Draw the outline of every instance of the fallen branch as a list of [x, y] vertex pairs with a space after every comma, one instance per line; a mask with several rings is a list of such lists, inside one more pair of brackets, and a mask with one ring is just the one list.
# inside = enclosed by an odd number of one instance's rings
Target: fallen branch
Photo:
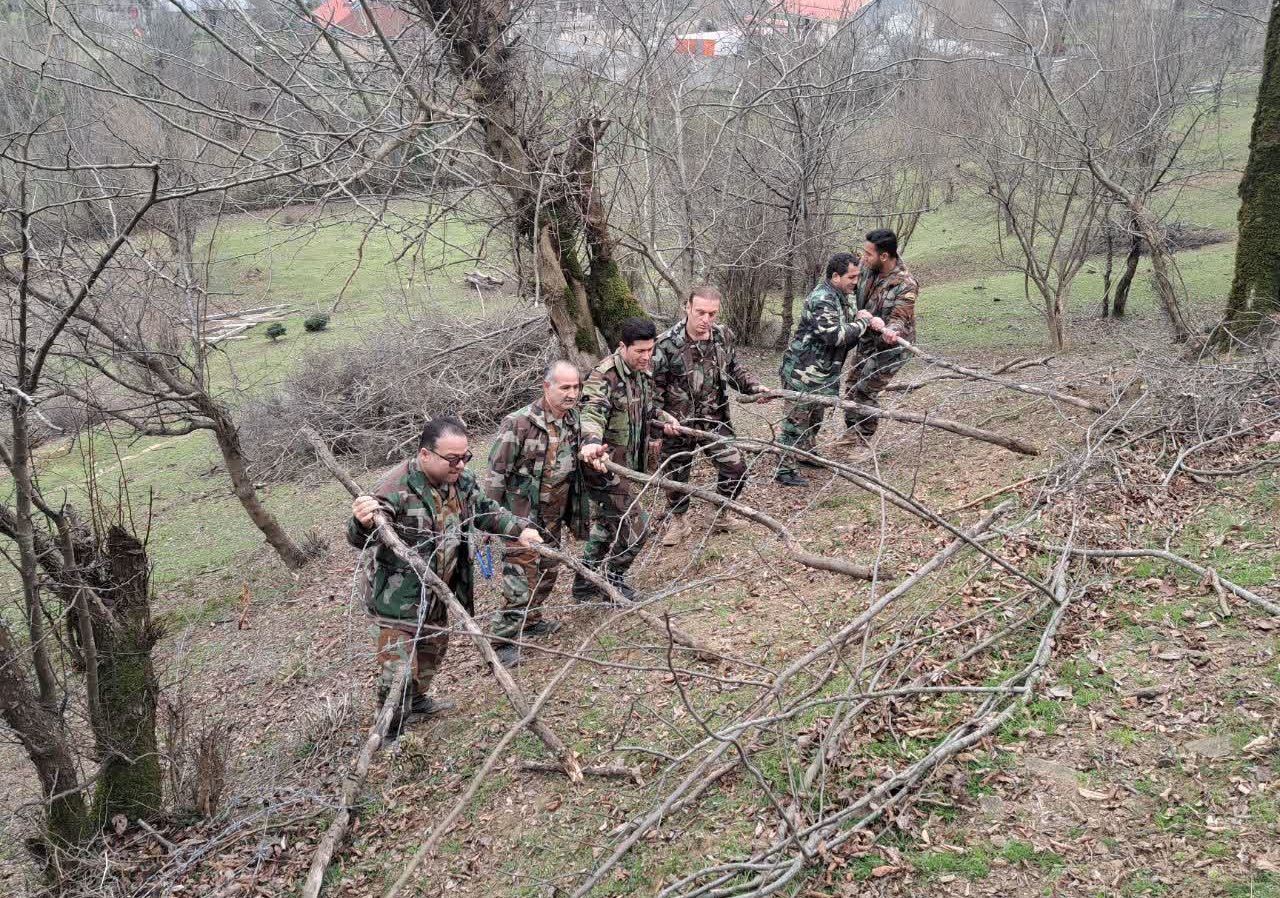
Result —
[[704, 739], [702, 743], [716, 745], [680, 782], [666, 798], [642, 817], [630, 821], [614, 832], [626, 833], [611, 854], [574, 889], [570, 898], [585, 898], [640, 840], [669, 814], [688, 806], [716, 779], [721, 778], [737, 765], [738, 761], [722, 762], [721, 758], [734, 746], [738, 735], [753, 726], [772, 725], [780, 719], [775, 715], [762, 719], [752, 719], [766, 709], [776, 707], [788, 683], [820, 657], [838, 650], [864, 629], [885, 609], [942, 566], [964, 546], [969, 545], [1012, 506], [1007, 501], [991, 511], [962, 538], [957, 538], [923, 564], [910, 577], [871, 603], [869, 607], [822, 642], [791, 663], [775, 677], [769, 689], [763, 692], [746, 711], [746, 720], [716, 733], [714, 739]]
[[611, 583], [597, 571], [584, 564], [581, 560], [561, 551], [542, 544], [532, 547], [537, 554], [556, 560], [580, 574], [598, 588], [602, 589], [614, 605], [634, 608], [635, 614], [647, 625], [665, 638], [669, 636], [676, 644], [691, 649], [699, 660], [708, 661], [718, 660], [721, 655], [698, 641], [693, 637], [676, 627], [668, 624], [651, 612], [635, 606]]
[[[1070, 547], [1069, 551], [1074, 555], [1090, 558], [1136, 558], [1145, 557], [1156, 558], [1182, 567], [1211, 582], [1216, 579], [1224, 588], [1240, 598], [1275, 615], [1280, 616], [1280, 605], [1261, 596], [1223, 577], [1216, 571], [1198, 564], [1174, 553], [1158, 549], [1130, 549], [1114, 550], [1090, 549]], [[1060, 548], [1041, 543], [1036, 543], [1057, 552]]]
[[855, 411], [864, 416], [899, 421], [932, 427], [998, 446], [1014, 453], [1033, 456], [1041, 454], [1038, 448], [1018, 438], [999, 434], [956, 421], [928, 414], [884, 409], [834, 397], [783, 389], [773, 389], [740, 398], [744, 401], [754, 401], [762, 398], [773, 397]]
[[807, 567], [866, 580], [893, 576], [886, 566], [881, 566], [877, 572], [869, 567], [842, 559], [818, 555], [806, 551], [799, 546], [788, 529], [774, 518], [754, 508], [704, 489], [656, 475], [642, 474], [605, 458], [601, 461], [610, 472], [639, 483], [684, 493], [719, 506], [766, 527], [778, 536], [787, 552], [797, 562]]
[[[912, 392], [941, 381], [959, 380], [966, 376], [958, 373], [936, 375], [922, 380], [889, 383], [882, 392]], [[1017, 358], [989, 372], [994, 375], [998, 375], [1031, 367], [1044, 366], [1054, 356], [1047, 356], [1037, 360]]]
[[[1029, 701], [1048, 664], [1059, 627], [1071, 603], [1065, 575], [1068, 552], [1062, 552], [1052, 580], [1057, 605], [1043, 628], [1034, 657], [1024, 668], [1000, 684], [1004, 692], [993, 693], [972, 716], [951, 729], [945, 737], [921, 759], [885, 779], [854, 802], [828, 814], [797, 833], [790, 833], [743, 860], [701, 869], [674, 882], [658, 893], [659, 898], [698, 898], [704, 896], [751, 898], [778, 893], [796, 878], [807, 865], [826, 858], [861, 831], [907, 800], [935, 768], [996, 732]], [[1009, 696], [1013, 698], [1001, 707], [1001, 700]]]
[[895, 345], [899, 346], [928, 364], [948, 369], [964, 376], [995, 384], [1005, 388], [1062, 402], [1100, 414], [1107, 411], [1106, 407], [1082, 398], [1035, 386], [998, 377], [991, 373], [967, 367], [937, 357], [923, 351], [908, 341], [900, 338]]
[[323, 885], [323, 878], [337, 848], [345, 838], [352, 816], [352, 808], [368, 774], [373, 757], [384, 742], [397, 705], [401, 703], [409, 684], [411, 670], [408, 664], [402, 664], [394, 685], [389, 692], [353, 768], [344, 779], [339, 798], [338, 810], [317, 847], [301, 893], [303, 898], [317, 898]]

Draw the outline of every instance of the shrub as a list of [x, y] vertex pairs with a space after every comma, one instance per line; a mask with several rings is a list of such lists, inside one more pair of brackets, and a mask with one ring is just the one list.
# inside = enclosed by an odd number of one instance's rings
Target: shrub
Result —
[[269, 325], [265, 332], [266, 336], [273, 342], [277, 341], [281, 337], [287, 333], [287, 327], [282, 323], [276, 322]]
[[545, 318], [537, 317], [512, 327], [511, 318], [459, 321], [441, 317], [371, 332], [358, 343], [312, 350], [274, 393], [249, 401], [238, 417], [245, 445], [253, 454], [254, 477], [279, 481], [307, 475], [316, 461], [309, 443], [299, 435], [303, 425], [313, 427], [337, 454], [359, 470], [380, 467], [411, 452], [426, 417], [454, 413], [478, 430], [494, 427], [506, 414], [534, 398], [542, 370], [555, 353]]
[[304, 324], [305, 331], [313, 333], [325, 330], [330, 320], [329, 314], [321, 312], [310, 315], [305, 319]]

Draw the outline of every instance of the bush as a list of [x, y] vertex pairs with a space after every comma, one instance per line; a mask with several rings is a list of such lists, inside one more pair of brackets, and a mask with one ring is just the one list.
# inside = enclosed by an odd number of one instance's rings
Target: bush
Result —
[[305, 319], [304, 324], [305, 331], [313, 333], [325, 330], [330, 320], [329, 314], [321, 312], [313, 314]]
[[442, 414], [457, 414], [478, 431], [495, 426], [505, 415], [535, 397], [542, 370], [555, 353], [545, 317], [530, 318], [524, 326], [507, 318], [459, 321], [445, 318], [429, 319], [370, 333], [359, 343], [309, 351], [275, 393], [250, 401], [238, 416], [245, 446], [252, 452], [255, 478], [280, 481], [306, 475], [316, 461], [309, 443], [299, 435], [302, 426], [312, 426], [338, 455], [359, 470], [382, 467], [411, 451], [426, 418]]
[[273, 342], [277, 341], [281, 337], [287, 333], [287, 327], [282, 323], [276, 322], [269, 325], [265, 332], [266, 336]]

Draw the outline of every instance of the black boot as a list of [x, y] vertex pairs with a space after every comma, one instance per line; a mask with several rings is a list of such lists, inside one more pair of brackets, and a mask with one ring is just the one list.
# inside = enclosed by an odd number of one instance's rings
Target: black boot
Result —
[[637, 602], [644, 597], [626, 582], [625, 573], [620, 571], [610, 570], [607, 574], [607, 579], [610, 584], [621, 593], [624, 599], [629, 602]]
[[793, 471], [779, 471], [775, 476], [775, 482], [788, 487], [803, 487], [808, 485], [808, 481]]
[[523, 631], [522, 635], [526, 637], [531, 637], [548, 636], [557, 632], [562, 627], [560, 622], [543, 619], [532, 625], [526, 627]]
[[598, 587], [580, 573], [576, 573], [571, 592], [571, 597], [574, 602], [582, 604], [596, 602], [601, 598], [601, 593]]
[[497, 657], [502, 665], [507, 668], [513, 668], [517, 666], [521, 663], [521, 655], [519, 646], [508, 643], [500, 646], [495, 649]]

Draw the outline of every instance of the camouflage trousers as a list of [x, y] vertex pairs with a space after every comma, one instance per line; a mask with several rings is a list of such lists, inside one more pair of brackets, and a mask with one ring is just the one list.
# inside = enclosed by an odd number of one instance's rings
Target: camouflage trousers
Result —
[[[845, 381], [844, 399], [879, 408], [879, 403], [876, 397], [905, 365], [908, 360], [908, 354], [901, 349], [874, 351], [864, 354], [861, 349], [853, 356], [849, 373]], [[874, 434], [879, 422], [878, 418], [862, 415], [853, 410], [844, 409], [844, 419], [846, 428], [857, 430], [867, 436]]]
[[[781, 433], [778, 441], [780, 445], [791, 447], [806, 451], [812, 451], [826, 413], [831, 406], [800, 400], [790, 400], [787, 406], [787, 413], [781, 428]], [[780, 458], [778, 473], [794, 473], [796, 469], [796, 462], [793, 456], [784, 455]], [[824, 392], [816, 395], [828, 396], [828, 393]]]
[[649, 516], [637, 501], [629, 483], [611, 472], [600, 472], [587, 466], [584, 471], [591, 502], [592, 518], [590, 532], [584, 548], [583, 563], [597, 569], [606, 568], [624, 574], [638, 556], [650, 533]]
[[410, 666], [411, 677], [409, 694], [401, 699], [406, 708], [415, 696], [427, 694], [432, 680], [442, 664], [448, 647], [447, 610], [443, 603], [434, 602], [419, 632], [416, 620], [376, 617], [374, 626], [377, 632], [377, 661], [379, 665], [378, 694], [379, 705], [385, 700], [388, 692], [394, 685], [401, 665], [407, 662]]
[[[495, 617], [491, 632], [493, 636], [504, 639], [517, 638], [523, 630], [541, 621], [541, 608], [555, 587], [560, 563], [517, 545], [507, 545], [503, 551], [503, 573], [501, 587], [504, 598], [504, 607]], [[538, 528], [548, 548], [560, 548], [562, 525], [559, 521], [562, 509], [553, 528]]]
[[[717, 492], [722, 496], [733, 499], [741, 493], [746, 483], [747, 463], [736, 446], [700, 444], [697, 440], [677, 437], [664, 439], [662, 446], [663, 473], [667, 478], [682, 483], [688, 483], [698, 449], [702, 445], [705, 455], [717, 470]], [[699, 419], [691, 422], [689, 426], [730, 438], [735, 435], [730, 425], [721, 421]], [[669, 514], [682, 515], [688, 512], [691, 498], [688, 494], [673, 490], [667, 492]]]

